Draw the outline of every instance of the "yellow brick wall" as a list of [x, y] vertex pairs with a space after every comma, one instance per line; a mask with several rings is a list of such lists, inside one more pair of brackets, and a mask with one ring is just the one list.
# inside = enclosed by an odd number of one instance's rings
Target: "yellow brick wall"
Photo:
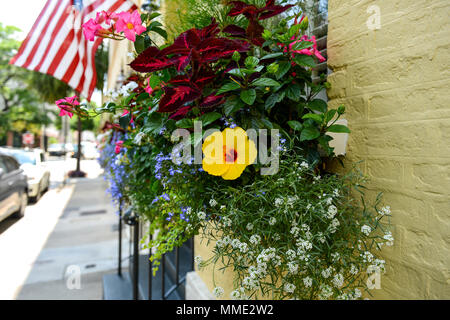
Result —
[[[385, 202], [392, 206], [395, 246], [384, 253], [388, 266], [387, 274], [381, 279], [381, 290], [373, 290], [375, 299], [450, 299], [450, 94], [450, 3], [446, 0], [389, 0], [375, 1], [353, 0], [329, 0], [328, 64], [333, 73], [329, 77], [332, 87], [328, 92], [331, 108], [345, 103], [348, 112], [347, 117], [352, 132], [349, 139], [347, 155], [348, 161], [364, 160], [363, 170], [371, 178], [370, 189], [374, 191], [383, 191]], [[366, 22], [373, 13], [366, 10], [373, 4], [380, 8], [380, 29], [369, 30]]]

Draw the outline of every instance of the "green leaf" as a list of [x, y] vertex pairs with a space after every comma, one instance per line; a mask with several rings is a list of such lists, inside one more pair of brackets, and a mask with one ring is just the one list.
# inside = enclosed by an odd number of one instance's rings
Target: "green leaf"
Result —
[[281, 52], [278, 52], [274, 53], [268, 54], [261, 58], [261, 60], [269, 59], [278, 57], [283, 55], [283, 53]]
[[299, 24], [295, 24], [291, 26], [288, 31], [289, 37], [291, 37], [295, 35], [301, 28], [301, 25]]
[[145, 43], [144, 36], [137, 36], [135, 41], [134, 44], [135, 49], [138, 54], [140, 54], [143, 50], [144, 52], [145, 47]]
[[233, 69], [227, 72], [233, 75], [235, 75], [242, 78], [243, 77], [245, 76], [244, 72], [239, 68], [237, 68]]
[[292, 47], [291, 50], [294, 51], [305, 49], [310, 47], [314, 44], [312, 42], [306, 41], [296, 42]]
[[192, 128], [194, 126], [193, 123], [192, 119], [186, 118], [185, 118], [176, 122], [176, 126], [179, 128]]
[[292, 120], [287, 122], [288, 124], [293, 130], [298, 131], [302, 130], [302, 124], [298, 121]]
[[253, 56], [250, 56], [246, 58], [244, 63], [246, 67], [250, 69], [256, 67], [258, 64], [259, 63], [259, 59]]
[[301, 87], [297, 84], [290, 84], [285, 91], [288, 98], [297, 102], [300, 100], [301, 94]]
[[150, 79], [149, 83], [151, 88], [155, 88], [157, 86], [161, 83], [161, 80], [157, 75], [153, 74]]
[[161, 15], [161, 13], [155, 12], [151, 13], [149, 16], [149, 20], [151, 20]]
[[251, 83], [251, 85], [256, 86], [268, 87], [269, 86], [280, 86], [280, 83], [270, 78], [259, 78], [255, 80]]
[[318, 138], [320, 135], [320, 133], [318, 129], [314, 127], [307, 127], [302, 130], [300, 138], [300, 141], [311, 140]]
[[216, 112], [209, 112], [211, 113], [207, 113], [201, 116], [200, 119], [202, 121], [202, 125], [205, 126], [206, 126], [212, 123], [218, 119], [222, 117], [222, 116], [220, 113]]
[[279, 97], [278, 93], [273, 93], [266, 99], [265, 104], [265, 108], [266, 110], [270, 110], [278, 101]]
[[316, 64], [313, 57], [312, 56], [304, 55], [296, 55], [296, 58], [295, 56], [294, 61], [297, 65], [302, 66], [314, 68], [316, 65]]
[[338, 124], [335, 124], [327, 128], [328, 133], [329, 132], [340, 133], [350, 133], [350, 129], [347, 126]]
[[241, 109], [244, 105], [244, 103], [236, 96], [230, 96], [225, 102], [223, 105], [224, 112], [226, 116], [228, 116]]
[[151, 30], [151, 31], [155, 32], [162, 36], [163, 38], [167, 40], [167, 38], [168, 36], [166, 31], [165, 30], [158, 27], [156, 27]]
[[311, 113], [309, 113], [305, 115], [301, 118], [304, 119], [311, 119], [315, 121], [320, 124], [323, 122], [323, 115]]
[[241, 91], [240, 97], [242, 101], [244, 101], [246, 104], [251, 105], [253, 104], [256, 98], [256, 93], [255, 89], [247, 89], [249, 90], [245, 90]]
[[158, 21], [154, 21], [150, 23], [149, 28], [152, 29], [156, 27], [162, 27], [163, 25]]
[[316, 99], [309, 102], [308, 101], [307, 107], [312, 110], [318, 111], [324, 113], [327, 111], [327, 103], [324, 101], [320, 99]]
[[216, 95], [217, 95], [240, 88], [240, 85], [238, 83], [234, 82], [229, 82], [222, 86], [218, 91]]
[[275, 75], [278, 80], [284, 76], [290, 69], [291, 67], [291, 63], [286, 61], [283, 61], [279, 63], [279, 67], [277, 72]]
[[325, 117], [325, 121], [326, 125], [330, 120], [332, 120], [337, 112], [337, 110], [336, 109], [332, 109], [328, 111], [327, 112]]

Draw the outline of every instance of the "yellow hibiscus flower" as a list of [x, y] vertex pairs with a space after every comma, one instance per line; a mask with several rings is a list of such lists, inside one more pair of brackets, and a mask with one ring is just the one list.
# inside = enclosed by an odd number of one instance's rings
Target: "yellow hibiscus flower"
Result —
[[204, 157], [202, 163], [203, 169], [210, 174], [216, 176], [220, 176], [226, 180], [233, 180], [238, 178], [248, 165], [252, 164], [255, 160], [257, 155], [257, 150], [253, 141], [249, 140], [245, 131], [239, 127], [232, 128], [226, 128], [223, 132], [217, 131], [207, 137], [202, 146]]

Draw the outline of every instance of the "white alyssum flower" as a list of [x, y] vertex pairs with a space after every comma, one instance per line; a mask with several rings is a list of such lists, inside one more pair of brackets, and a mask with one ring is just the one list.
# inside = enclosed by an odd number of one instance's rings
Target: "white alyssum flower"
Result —
[[327, 278], [329, 278], [331, 275], [333, 271], [332, 267], [327, 267], [329, 268], [325, 269], [321, 272], [322, 276], [322, 277]]
[[222, 219], [222, 223], [225, 227], [229, 227], [233, 224], [232, 223], [231, 219], [227, 217], [223, 217]]
[[296, 196], [290, 196], [288, 197], [287, 198], [286, 203], [289, 207], [293, 207], [294, 203], [298, 200], [298, 197]]
[[258, 285], [258, 281], [251, 277], [245, 277], [242, 282], [242, 285], [247, 288], [251, 290], [256, 288]]
[[293, 262], [288, 262], [287, 265], [289, 272], [293, 274], [297, 274], [299, 266], [297, 263]]
[[323, 300], [327, 300], [333, 293], [332, 288], [330, 286], [326, 285], [322, 285], [321, 288], [321, 290], [319, 294], [319, 299]]
[[326, 199], [325, 202], [327, 205], [331, 205], [332, 204], [332, 200], [334, 200], [330, 197]]
[[230, 293], [230, 296], [232, 300], [246, 299], [245, 298], [245, 289], [241, 287], [241, 288], [235, 290]]
[[333, 194], [334, 197], [339, 197], [340, 194], [338, 189], [334, 189]]
[[391, 214], [391, 211], [390, 206], [386, 206], [382, 208], [381, 209], [379, 212], [380, 215], [387, 215]]
[[312, 206], [312, 205], [308, 203], [306, 207], [306, 210], [309, 210]]
[[362, 256], [363, 260], [365, 263], [370, 262], [372, 262], [373, 258], [373, 257], [372, 253], [371, 253], [367, 251], [363, 252], [365, 253], [359, 254]]
[[290, 283], [286, 283], [284, 286], [284, 291], [288, 293], [294, 293], [296, 286], [294, 284]]
[[370, 232], [372, 231], [371, 227], [367, 225], [363, 225], [361, 228], [361, 232], [367, 236], [369, 236]]
[[203, 260], [201, 256], [197, 255], [199, 256], [197, 256], [194, 258], [194, 262], [196, 263], [198, 268], [200, 268], [200, 264], [201, 264]]
[[298, 246], [298, 250], [302, 250], [300, 251], [305, 252], [312, 249], [312, 243], [310, 241], [299, 238], [298, 240], [297, 238], [296, 245]]
[[332, 205], [331, 204], [328, 208], [326, 215], [327, 218], [329, 219], [333, 219], [336, 214], [337, 214], [337, 210], [336, 206]]
[[317, 238], [319, 242], [324, 243], [325, 243], [326, 239], [326, 238], [322, 232], [318, 232], [317, 234]]
[[240, 247], [241, 242], [237, 239], [233, 239], [231, 242], [231, 246], [236, 249]]
[[353, 264], [351, 264], [351, 267], [349, 273], [350, 271], [350, 274], [354, 275], [358, 274], [359, 271], [357, 267]]
[[383, 237], [383, 239], [387, 240], [386, 245], [388, 246], [392, 246], [394, 243], [394, 237], [393, 237], [391, 232], [386, 233]]
[[340, 226], [340, 223], [338, 219], [336, 218], [334, 218], [331, 222], [331, 224], [329, 226], [329, 232], [332, 233], [336, 232], [338, 226]]
[[303, 161], [300, 165], [301, 168], [304, 169], [308, 169], [309, 167], [308, 163], [305, 161]]
[[300, 228], [296, 227], [298, 226], [293, 226], [290, 231], [291, 235], [292, 234], [296, 237], [297, 237], [300, 231]]
[[276, 219], [275, 217], [271, 217], [269, 221], [269, 225], [273, 226], [274, 225], [275, 225], [277, 220]]
[[294, 250], [290, 249], [286, 251], [286, 255], [288, 259], [288, 260], [293, 261], [291, 260], [295, 260], [296, 256], [296, 252]]
[[354, 289], [354, 293], [353, 295], [355, 299], [360, 298], [362, 295], [361, 291], [357, 288]]
[[254, 226], [252, 223], [248, 223], [246, 227], [246, 229], [250, 231], [253, 230]]
[[206, 217], [206, 213], [202, 211], [199, 211], [197, 215], [200, 220], [204, 220]]
[[336, 253], [332, 253], [331, 255], [332, 257], [332, 261], [335, 262], [339, 260], [340, 256], [340, 255], [337, 251]]
[[276, 207], [278, 207], [282, 206], [284, 202], [283, 198], [276, 198], [274, 203]]
[[239, 248], [240, 252], [243, 253], [247, 253], [248, 249], [248, 247], [247, 243], [240, 243]]
[[340, 288], [342, 287], [344, 280], [344, 278], [342, 274], [339, 273], [334, 276], [332, 281], [335, 287]]
[[224, 292], [224, 289], [221, 287], [216, 287], [213, 289], [213, 293], [216, 297], [220, 297], [223, 296]]
[[210, 199], [209, 203], [211, 207], [214, 207], [218, 204], [216, 200], [214, 199]]
[[303, 282], [306, 288], [307, 287], [311, 287], [312, 283], [312, 278], [308, 277], [305, 277], [303, 280]]
[[281, 236], [277, 233], [276, 232], [273, 236], [273, 238], [275, 241], [279, 241], [281, 238]]
[[141, 145], [142, 143], [142, 139], [146, 136], [144, 132], [139, 132], [139, 134], [138, 132], [134, 138], [134, 143], [137, 145]]
[[255, 245], [259, 243], [260, 243], [261, 239], [262, 238], [258, 235], [256, 234], [251, 236], [249, 242], [250, 240], [250, 243]]

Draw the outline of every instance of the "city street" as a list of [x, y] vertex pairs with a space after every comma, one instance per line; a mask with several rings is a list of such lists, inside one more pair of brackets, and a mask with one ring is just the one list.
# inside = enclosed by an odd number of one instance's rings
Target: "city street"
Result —
[[25, 216], [20, 219], [10, 217], [0, 223], [0, 299], [102, 299], [102, 275], [113, 271], [117, 266], [117, 251], [118, 219], [109, 197], [105, 192], [107, 185], [102, 176], [102, 170], [96, 160], [83, 160], [80, 168], [89, 175], [85, 179], [69, 179], [64, 183], [64, 177], [68, 171], [75, 168], [75, 159], [51, 159], [48, 163], [51, 173], [51, 189], [36, 203], [30, 203], [25, 212]]

